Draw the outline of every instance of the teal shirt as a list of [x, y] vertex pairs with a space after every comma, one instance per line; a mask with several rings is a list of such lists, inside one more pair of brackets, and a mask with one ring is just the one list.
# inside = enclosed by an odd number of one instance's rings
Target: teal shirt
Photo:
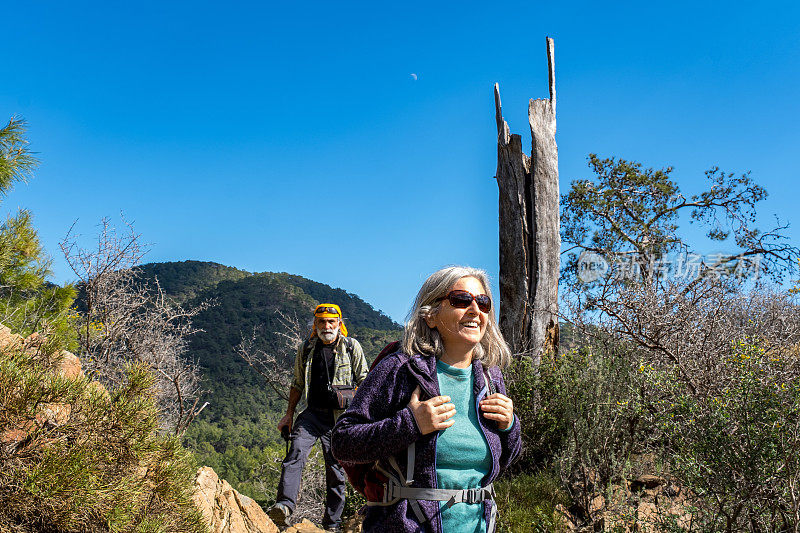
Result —
[[[493, 463], [490, 450], [479, 424], [475, 396], [473, 392], [474, 380], [472, 365], [462, 370], [437, 360], [437, 377], [441, 395], [450, 396], [452, 402], [455, 406], [454, 424], [440, 433], [437, 439], [436, 450], [436, 470], [439, 488], [452, 489], [463, 489], [480, 487], [481, 480], [490, 472]], [[486, 525], [484, 517], [484, 504], [456, 503], [446, 510], [444, 501], [441, 506], [442, 530], [447, 533], [482, 533], [486, 531]]]

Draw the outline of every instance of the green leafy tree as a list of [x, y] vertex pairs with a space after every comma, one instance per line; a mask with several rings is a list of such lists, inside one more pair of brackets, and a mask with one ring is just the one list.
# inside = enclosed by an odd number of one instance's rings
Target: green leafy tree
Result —
[[[588, 472], [608, 486], [639, 472], [640, 467], [675, 481], [688, 493], [695, 529], [703, 531], [800, 531], [800, 484], [797, 467], [798, 389], [797, 347], [800, 343], [800, 315], [795, 297], [737, 274], [743, 271], [765, 273], [774, 281], [795, 268], [799, 250], [786, 240], [783, 224], [763, 233], [756, 226], [756, 207], [767, 194], [748, 174], [737, 176], [713, 168], [706, 173], [707, 190], [687, 198], [670, 176], [672, 169], [644, 169], [639, 163], [589, 156], [594, 178], [576, 181], [563, 199], [563, 242], [567, 244], [562, 310], [588, 346], [585, 361], [564, 357], [541, 369], [543, 408], [531, 416], [535, 433], [526, 437], [530, 447], [536, 450], [536, 435], [553, 435], [540, 450], [560, 464], [562, 475], [588, 522], [596, 521], [588, 502], [602, 492], [581, 473]], [[694, 251], [679, 224], [685, 220], [704, 226], [707, 239], [731, 246], [731, 252], [708, 257], [691, 276], [664, 267]], [[604, 275], [586, 278], [579, 259], [582, 252], [593, 252], [611, 263]], [[659, 517], [659, 531], [673, 518], [667, 513]]]
[[729, 273], [741, 272], [744, 267], [752, 267], [756, 257], [763, 272], [779, 277], [786, 268], [793, 268], [798, 249], [788, 243], [782, 232], [787, 226], [781, 225], [764, 232], [755, 227], [756, 205], [767, 197], [766, 190], [754, 182], [749, 173], [736, 176], [714, 167], [705, 172], [708, 189], [698, 194], [686, 197], [671, 176], [672, 166], [657, 170], [644, 168], [637, 162], [612, 158], [602, 159], [590, 153], [589, 164], [595, 177], [574, 181], [568, 193], [562, 196], [562, 239], [568, 259], [565, 266], [564, 280], [571, 285], [580, 284], [578, 259], [583, 251], [599, 253], [612, 265], [622, 263], [634, 266], [643, 281], [653, 280], [663, 275], [662, 261], [669, 253], [686, 253], [692, 248], [679, 231], [679, 218], [687, 215], [690, 221], [707, 225], [706, 237], [715, 242], [732, 241], [736, 249], [727, 254], [721, 254], [703, 265], [702, 272]]
[[[68, 346], [75, 340], [74, 331], [70, 328], [69, 309], [75, 297], [75, 291], [71, 286], [59, 287], [45, 282], [50, 273], [50, 261], [43, 252], [37, 233], [33, 226], [31, 212], [20, 209], [16, 214], [7, 216], [0, 226], [0, 322], [18, 332], [26, 335], [35, 331], [45, 336], [49, 349], [59, 345]], [[25, 134], [25, 122], [13, 117], [0, 131], [0, 195], [6, 197], [16, 183], [23, 182], [30, 178], [37, 162], [29, 150]]]

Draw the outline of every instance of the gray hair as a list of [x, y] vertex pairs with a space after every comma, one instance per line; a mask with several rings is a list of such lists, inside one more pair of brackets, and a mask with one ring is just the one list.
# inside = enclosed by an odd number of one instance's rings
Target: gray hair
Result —
[[[441, 305], [441, 298], [445, 297], [456, 282], [463, 277], [473, 277], [480, 281], [487, 295], [492, 297], [487, 274], [484, 270], [463, 266], [451, 266], [439, 270], [428, 277], [421, 287], [407, 318], [401, 343], [403, 351], [410, 355], [417, 354], [440, 357], [445, 350], [439, 332], [429, 327], [425, 319], [437, 315]], [[487, 325], [485, 334], [479, 344], [474, 348], [473, 359], [480, 359], [485, 367], [498, 366], [504, 369], [511, 361], [511, 352], [498, 327], [495, 316], [495, 305], [487, 315]]]

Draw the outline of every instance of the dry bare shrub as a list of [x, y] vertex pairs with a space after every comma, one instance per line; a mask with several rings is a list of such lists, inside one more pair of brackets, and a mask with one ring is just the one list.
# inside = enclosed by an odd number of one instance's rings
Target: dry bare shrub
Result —
[[304, 327], [296, 315], [289, 315], [277, 309], [278, 321], [281, 329], [274, 332], [282, 342], [276, 351], [267, 351], [261, 348], [259, 340], [266, 334], [262, 325], [255, 326], [249, 336], [243, 336], [241, 341], [235, 348], [235, 352], [254, 370], [259, 374], [279, 397], [287, 401], [293, 377], [293, 367], [286, 364], [286, 361], [292, 361], [297, 349], [307, 338], [308, 327]]
[[[687, 387], [694, 393], [708, 392], [724, 385], [724, 367], [721, 356], [729, 353], [734, 342], [744, 339], [759, 339], [772, 353], [785, 352], [800, 343], [800, 312], [795, 298], [790, 293], [772, 290], [761, 284], [748, 289], [738, 280], [714, 276], [706, 276], [690, 281], [668, 279], [646, 284], [621, 285], [611, 293], [602, 293], [589, 303], [572, 301], [568, 317], [587, 337], [602, 345], [626, 343], [647, 365], [675, 367]], [[581, 311], [580, 306], [588, 307], [591, 311]]]
[[123, 220], [125, 233], [119, 234], [107, 218], [102, 220], [96, 249], [81, 248], [72, 228], [60, 245], [65, 258], [77, 277], [81, 297], [77, 320], [79, 324], [79, 356], [88, 375], [111, 388], [120, 386], [126, 380], [125, 367], [133, 362], [148, 365], [156, 378], [157, 404], [161, 412], [160, 429], [178, 434], [183, 433], [204, 406], [199, 405], [201, 391], [199, 366], [187, 357], [187, 337], [200, 330], [192, 326], [191, 319], [209, 304], [204, 303], [197, 307], [186, 309], [169, 301], [157, 281], [154, 286], [147, 286], [140, 280], [136, 267], [147, 251], [131, 224]]

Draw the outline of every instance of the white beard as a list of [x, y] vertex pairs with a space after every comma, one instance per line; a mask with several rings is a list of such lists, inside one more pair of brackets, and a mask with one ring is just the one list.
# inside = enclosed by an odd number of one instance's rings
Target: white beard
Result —
[[317, 335], [324, 343], [329, 344], [333, 342], [336, 338], [339, 331], [334, 329], [332, 330], [318, 330]]

